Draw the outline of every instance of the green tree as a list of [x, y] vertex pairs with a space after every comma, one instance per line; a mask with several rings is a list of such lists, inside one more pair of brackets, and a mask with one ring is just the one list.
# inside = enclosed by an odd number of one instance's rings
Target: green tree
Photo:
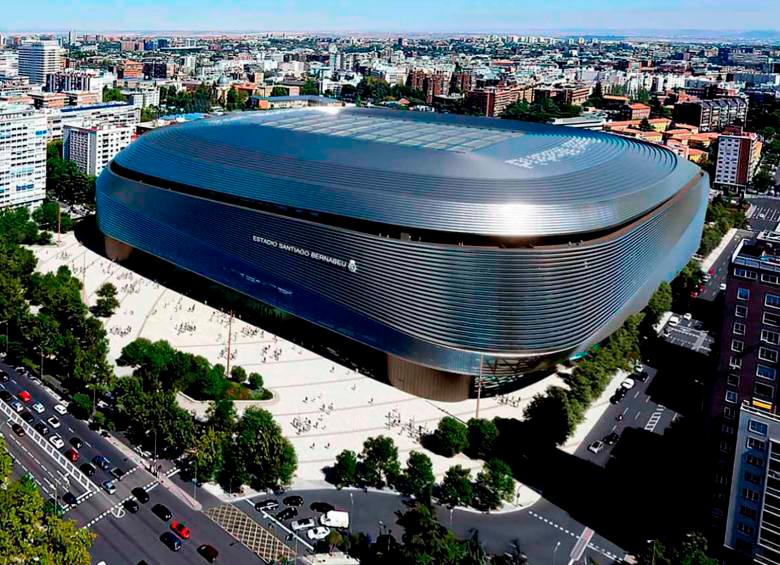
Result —
[[435, 483], [432, 462], [428, 456], [420, 452], [412, 450], [409, 455], [406, 466], [398, 481], [398, 487], [400, 492], [405, 495], [411, 495], [420, 500], [426, 501], [430, 499], [432, 489]]
[[103, 91], [103, 102], [107, 102], [118, 101], [124, 102], [125, 98], [120, 89], [116, 88], [111, 88], [107, 86], [104, 86]]
[[524, 417], [531, 429], [528, 439], [540, 446], [562, 445], [573, 431], [581, 416], [582, 407], [577, 405], [575, 401], [569, 399], [566, 391], [560, 387], [550, 386], [545, 393], [535, 395], [524, 411]]
[[400, 559], [394, 562], [403, 563], [410, 563], [451, 564], [460, 563], [466, 554], [466, 547], [453, 533], [442, 526], [439, 522], [429, 506], [419, 503], [400, 515], [397, 522], [404, 530], [402, 537], [403, 544], [400, 548]]
[[499, 431], [494, 422], [490, 420], [472, 418], [467, 422], [468, 438], [468, 452], [470, 456], [484, 459], [491, 455], [496, 445], [498, 438]]
[[260, 490], [269, 488], [273, 489], [289, 484], [297, 467], [297, 458], [293, 447], [289, 440], [283, 436], [280, 426], [275, 422], [271, 414], [265, 410], [255, 407], [250, 407], [245, 412], [238, 424], [236, 431], [236, 448], [243, 459], [251, 488]]
[[190, 463], [193, 468], [192, 473], [198, 480], [206, 482], [215, 479], [221, 470], [224, 462], [223, 446], [225, 442], [225, 437], [223, 433], [209, 427], [195, 441], [191, 451]]
[[332, 470], [332, 480], [335, 485], [340, 488], [348, 486], [357, 485], [358, 481], [358, 459], [356, 453], [350, 450], [344, 450], [337, 455], [335, 463]]
[[236, 426], [238, 419], [236, 410], [233, 401], [229, 399], [220, 399], [211, 403], [208, 412], [208, 425], [216, 430], [220, 432], [232, 433]]
[[95, 316], [103, 317], [111, 317], [120, 304], [117, 298], [117, 289], [112, 283], [106, 282], [97, 289], [96, 293], [98, 297], [94, 309]]
[[33, 211], [32, 218], [41, 230], [57, 231], [58, 227], [58, 211], [59, 213], [59, 226], [60, 232], [64, 233], [73, 230], [73, 222], [69, 214], [65, 212], [59, 212], [60, 208], [58, 203], [53, 201], [46, 201]]
[[719, 561], [707, 555], [708, 547], [705, 536], [698, 533], [689, 533], [679, 539], [673, 540], [668, 545], [658, 540], [652, 540], [638, 556], [638, 564], [643, 565], [715, 565]]
[[243, 367], [239, 366], [233, 366], [230, 371], [230, 375], [233, 380], [239, 383], [244, 383], [247, 379], [247, 372]]
[[638, 92], [635, 99], [638, 102], [646, 105], [650, 105], [650, 94], [647, 89], [641, 88]]
[[473, 498], [473, 488], [470, 470], [464, 468], [459, 464], [448, 469], [438, 489], [438, 497], [442, 503], [451, 506], [468, 506], [472, 504]]
[[769, 189], [773, 189], [775, 184], [773, 176], [765, 169], [761, 169], [753, 176], [752, 183], [753, 187], [756, 191], [760, 193], [766, 193]]
[[365, 484], [379, 488], [383, 488], [386, 484], [393, 485], [400, 473], [400, 466], [398, 458], [398, 450], [392, 438], [380, 435], [376, 437], [365, 439], [359, 469], [359, 478]]
[[279, 86], [275, 86], [274, 88], [273, 86], [271, 93], [271, 97], [274, 97], [287, 96], [289, 93], [288, 89], [284, 87]]
[[68, 407], [68, 411], [77, 418], [85, 420], [91, 416], [93, 407], [91, 398], [85, 394], [81, 393], [74, 394]]
[[639, 125], [639, 130], [645, 132], [655, 131], [654, 130], [653, 126], [649, 122], [648, 118], [642, 118]]
[[504, 462], [498, 459], [491, 459], [477, 476], [474, 488], [475, 492], [475, 497], [480, 508], [493, 509], [500, 507], [502, 501], [511, 501], [515, 491], [515, 486], [510, 467]]
[[259, 373], [255, 372], [251, 372], [248, 377], [249, 381], [249, 386], [253, 389], [257, 391], [262, 390], [264, 386], [264, 382], [263, 378]]
[[311, 79], [307, 79], [302, 87], [300, 91], [302, 95], [319, 95], [319, 87], [316, 81]]
[[445, 456], [450, 457], [465, 450], [468, 445], [468, 431], [466, 426], [459, 420], [450, 416], [446, 416], [440, 420], [434, 435], [434, 442], [436, 450]]
[[646, 322], [652, 325], [656, 324], [664, 313], [672, 309], [673, 295], [671, 285], [664, 281], [658, 287], [650, 299], [646, 307], [645, 311], [647, 315]]

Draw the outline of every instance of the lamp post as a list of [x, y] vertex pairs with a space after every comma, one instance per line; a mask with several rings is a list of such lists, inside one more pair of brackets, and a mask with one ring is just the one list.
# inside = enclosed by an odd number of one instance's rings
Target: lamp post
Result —
[[5, 356], [7, 357], [8, 353], [9, 341], [9, 325], [10, 319], [1, 322], [5, 324]]
[[553, 558], [552, 565], [555, 565], [556, 559], [556, 554], [559, 547], [561, 543], [560, 541], [557, 541], [555, 547], [554, 545], [553, 554]]
[[354, 502], [353, 493], [349, 491], [350, 503], [350, 509], [349, 530], [351, 534], [351, 526], [354, 519]]
[[450, 507], [449, 511], [450, 517], [450, 530], [452, 530], [453, 526], [453, 519], [454, 511], [454, 507]]

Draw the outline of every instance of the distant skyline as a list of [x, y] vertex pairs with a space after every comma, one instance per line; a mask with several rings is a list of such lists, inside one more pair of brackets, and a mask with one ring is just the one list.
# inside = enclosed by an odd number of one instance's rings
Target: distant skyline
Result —
[[33, 4], [13, 2], [4, 6], [0, 32], [116, 31], [142, 30], [147, 31], [286, 31], [428, 33], [507, 33], [520, 34], [531, 31], [558, 31], [573, 29], [589, 32], [631, 30], [640, 34], [642, 30], [666, 31], [689, 30], [727, 31], [780, 29], [780, 0], [536, 0], [532, 3], [521, 0], [405, 0], [381, 3], [364, 0], [290, 0], [272, 3], [250, 2], [243, 0], [74, 0], [68, 3], [57, 0], [40, 0]]

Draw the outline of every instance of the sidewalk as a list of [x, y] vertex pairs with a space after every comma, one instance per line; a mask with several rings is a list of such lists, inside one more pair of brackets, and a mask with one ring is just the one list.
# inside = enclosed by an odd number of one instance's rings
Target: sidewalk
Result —
[[720, 256], [732, 240], [738, 231], [736, 228], [732, 228], [725, 234], [717, 248], [714, 249], [707, 257], [702, 260], [701, 267], [701, 271], [707, 272]]

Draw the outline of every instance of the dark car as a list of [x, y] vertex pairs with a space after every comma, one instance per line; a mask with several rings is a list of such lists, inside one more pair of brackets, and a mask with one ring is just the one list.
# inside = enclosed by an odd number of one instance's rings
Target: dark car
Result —
[[7, 382], [11, 379], [10, 378], [6, 372], [1, 370], [0, 371], [0, 382]]
[[32, 424], [35, 420], [34, 416], [29, 412], [27, 411], [23, 411], [20, 415], [20, 416], [23, 420], [29, 424]]
[[117, 467], [115, 467], [111, 469], [110, 474], [115, 478], [120, 481], [121, 481], [125, 473], [123, 470]]
[[321, 513], [326, 513], [335, 510], [334, 506], [326, 502], [320, 502], [314, 501], [316, 502], [311, 503], [310, 508], [313, 511]]
[[83, 445], [83, 441], [79, 438], [75, 436], [70, 438], [69, 443], [76, 449], [80, 449]]
[[8, 402], [14, 397], [6, 390], [0, 390], [0, 400], [7, 402]]
[[276, 514], [276, 518], [281, 521], [289, 520], [297, 516], [298, 512], [296, 508], [292, 507], [288, 507]]
[[165, 506], [161, 504], [155, 504], [152, 508], [152, 512], [162, 520], [167, 521], [171, 519], [172, 515], [171, 511]]
[[273, 499], [266, 499], [255, 503], [254, 507], [258, 511], [271, 511], [275, 510], [279, 508], [279, 504], [277, 500]]
[[138, 512], [139, 508], [140, 508], [138, 502], [133, 498], [129, 498], [123, 503], [123, 507], [130, 513], [134, 513]]
[[13, 423], [11, 427], [12, 427], [12, 429], [16, 435], [21, 437], [25, 435], [25, 431], [21, 425], [17, 423]]
[[197, 548], [197, 552], [205, 559], [210, 563], [214, 563], [219, 555], [218, 551], [212, 546], [207, 544], [203, 544]]
[[93, 464], [105, 471], [108, 471], [112, 465], [110, 460], [104, 456], [100, 455], [96, 455], [92, 460]]
[[92, 464], [88, 463], [85, 463], [80, 466], [80, 470], [88, 477], [92, 477], [95, 473], [96, 469]]
[[34, 429], [40, 434], [44, 436], [48, 435], [49, 432], [49, 428], [43, 422], [39, 422], [34, 425]]
[[63, 502], [71, 506], [73, 506], [77, 504], [77, 500], [75, 496], [71, 493], [70, 492], [66, 492], [62, 497]]
[[147, 491], [141, 487], [137, 487], [132, 489], [131, 493], [141, 504], [145, 504], [149, 501], [150, 497]]
[[649, 376], [648, 372], [645, 370], [635, 373], [633, 377], [637, 380], [641, 382], [646, 382]]
[[298, 507], [303, 505], [303, 499], [301, 496], [293, 495], [294, 496], [289, 496], [283, 499], [283, 503], [287, 506], [294, 506]]
[[603, 438], [604, 443], [611, 446], [616, 444], [618, 442], [619, 438], [620, 437], [618, 433], [614, 432], [612, 432]]
[[164, 532], [159, 538], [170, 550], [175, 552], [180, 550], [182, 546], [182, 542], [176, 535], [171, 532]]

